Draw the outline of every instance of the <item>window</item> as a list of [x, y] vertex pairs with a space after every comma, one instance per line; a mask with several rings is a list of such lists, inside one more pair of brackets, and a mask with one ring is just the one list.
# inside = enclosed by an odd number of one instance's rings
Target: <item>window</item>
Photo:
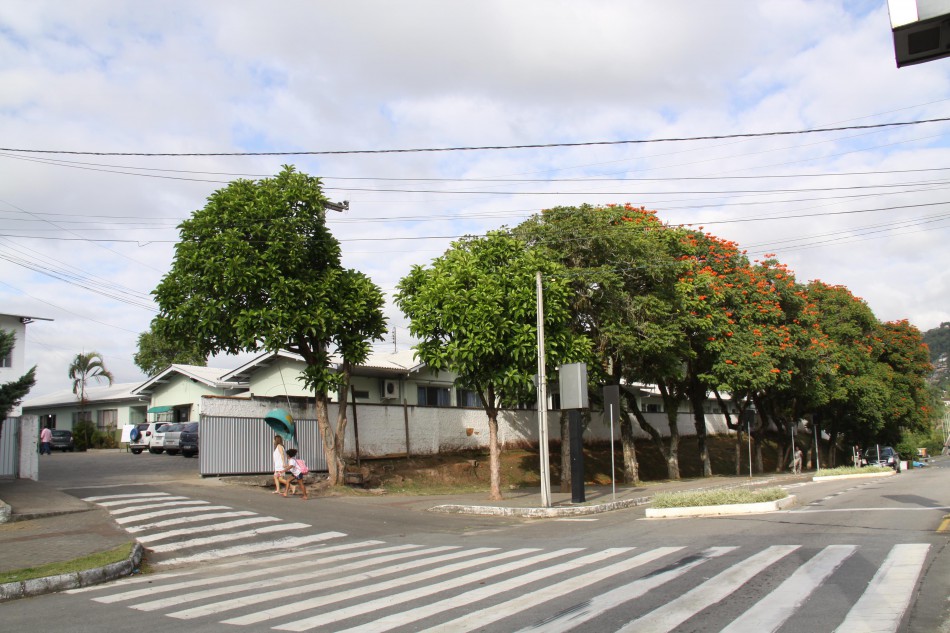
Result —
[[368, 390], [362, 390], [352, 389], [352, 395], [357, 399], [369, 399], [370, 395]]
[[450, 406], [450, 392], [448, 388], [444, 387], [427, 387], [419, 386], [417, 392], [419, 406], [431, 406], [446, 407]]
[[648, 403], [646, 406], [646, 413], [662, 413], [661, 405], [657, 404]]
[[111, 410], [102, 410], [98, 412], [97, 421], [97, 429], [104, 432], [110, 429], [115, 429], [117, 426], [118, 412], [116, 408]]
[[481, 408], [482, 404], [478, 393], [477, 392], [465, 389], [457, 389], [457, 406], [462, 407], [477, 408]]
[[77, 423], [84, 422], [92, 422], [92, 411], [82, 411], [80, 412], [74, 412], [72, 415], [72, 424], [74, 427]]
[[12, 349], [4, 355], [0, 356], [0, 368], [12, 368]]

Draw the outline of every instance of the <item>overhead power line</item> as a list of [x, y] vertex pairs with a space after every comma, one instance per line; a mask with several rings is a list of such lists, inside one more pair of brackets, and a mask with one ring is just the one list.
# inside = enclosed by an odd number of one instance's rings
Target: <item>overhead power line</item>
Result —
[[336, 155], [417, 153], [559, 148], [564, 147], [605, 146], [733, 139], [801, 135], [844, 131], [903, 127], [950, 121], [950, 117], [930, 119], [862, 125], [818, 128], [795, 130], [698, 136], [690, 137], [670, 137], [650, 139], [635, 139], [608, 141], [592, 141], [532, 144], [416, 148], [401, 148], [358, 150], [310, 150], [254, 152], [110, 152], [102, 151], [52, 150], [0, 147], [0, 151], [40, 154], [107, 156], [176, 157], [267, 156]]

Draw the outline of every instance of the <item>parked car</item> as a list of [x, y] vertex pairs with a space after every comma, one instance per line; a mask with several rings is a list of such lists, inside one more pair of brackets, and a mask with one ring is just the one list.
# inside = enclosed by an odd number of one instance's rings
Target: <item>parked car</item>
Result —
[[132, 453], [139, 454], [146, 450], [150, 452], [161, 452], [163, 448], [159, 448], [157, 451], [153, 450], [153, 445], [156, 445], [156, 432], [159, 428], [169, 424], [166, 422], [151, 423], [139, 423], [131, 430], [129, 447]]
[[193, 424], [196, 431], [198, 422], [187, 422], [185, 423], [176, 423], [168, 425], [164, 430], [164, 436], [163, 447], [166, 453], [170, 455], [177, 455], [181, 449], [181, 434]]
[[52, 429], [52, 436], [50, 444], [51, 449], [55, 449], [72, 452], [75, 450], [75, 444], [72, 432], [68, 430]]
[[896, 471], [900, 473], [900, 455], [893, 447], [887, 446], [872, 446], [864, 450], [864, 458], [867, 465], [876, 466], [884, 466], [892, 468]]
[[164, 450], [164, 436], [166, 429], [173, 423], [169, 423], [157, 423], [153, 432], [152, 441], [148, 449], [151, 454], [161, 454]]
[[188, 422], [185, 426], [180, 435], [180, 448], [181, 452], [184, 457], [192, 457], [198, 454], [199, 450], [199, 426], [198, 422]]

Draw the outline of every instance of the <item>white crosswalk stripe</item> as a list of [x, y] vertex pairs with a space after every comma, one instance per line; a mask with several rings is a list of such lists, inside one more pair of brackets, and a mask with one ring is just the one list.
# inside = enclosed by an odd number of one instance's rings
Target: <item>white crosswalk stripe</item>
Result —
[[[305, 523], [286, 523], [278, 517], [264, 516], [248, 511], [238, 511], [226, 506], [213, 505], [206, 501], [163, 493], [121, 494], [86, 497], [85, 500], [106, 508], [117, 522], [136, 535], [137, 540], [154, 554], [164, 554], [188, 550], [193, 552], [170, 560], [160, 560], [155, 563], [167, 565], [198, 562], [249, 553], [264, 547], [299, 546], [345, 535], [336, 532], [286, 539], [266, 538], [274, 533], [300, 531], [313, 527]], [[219, 521], [224, 518], [234, 518], [230, 521]], [[239, 543], [246, 540], [254, 543]]]
[[889, 631], [896, 630], [911, 599], [918, 578], [923, 568], [930, 547], [925, 544], [902, 544], [894, 547], [872, 580], [867, 589], [848, 614], [845, 620], [835, 631], [854, 633], [867, 633], [884, 630]]
[[727, 545], [700, 550], [686, 546], [644, 548], [506, 548], [360, 541], [339, 532], [316, 532], [305, 523], [287, 523], [256, 513], [206, 505], [181, 506], [177, 515], [148, 516], [173, 509], [162, 504], [190, 502], [162, 494], [101, 496], [93, 499], [126, 520], [142, 542], [158, 554], [173, 554], [160, 563], [180, 566], [172, 571], [76, 590], [106, 608], [129, 608], [196, 623], [213, 622], [254, 630], [374, 633], [396, 629], [445, 633], [482, 630], [545, 633], [586, 630], [646, 633], [686, 629], [728, 632], [792, 630], [798, 616], [811, 622], [808, 606], [821, 603], [823, 591], [838, 575], [867, 588], [852, 603], [835, 602], [840, 612], [822, 616], [829, 632], [896, 632], [913, 599], [932, 547], [923, 543], [898, 544], [885, 551], [877, 545], [832, 544], [817, 549], [795, 544], [758, 546]]

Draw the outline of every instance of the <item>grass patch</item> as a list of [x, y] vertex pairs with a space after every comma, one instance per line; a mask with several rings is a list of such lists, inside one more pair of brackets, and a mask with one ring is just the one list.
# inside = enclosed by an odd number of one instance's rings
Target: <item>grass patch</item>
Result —
[[0, 584], [11, 582], [16, 582], [83, 571], [126, 560], [131, 554], [133, 543], [131, 542], [108, 551], [94, 554], [66, 562], [52, 563], [40, 566], [4, 572], [0, 572]]
[[893, 468], [882, 466], [867, 466], [863, 467], [847, 466], [843, 466], [831, 469], [821, 469], [815, 472], [815, 476], [834, 476], [860, 474], [868, 474], [888, 472]]
[[742, 488], [702, 491], [690, 491], [658, 494], [653, 498], [652, 507], [657, 508], [669, 508], [726, 505], [775, 501], [787, 497], [788, 493], [780, 488], [775, 487], [759, 490], [750, 490]]

